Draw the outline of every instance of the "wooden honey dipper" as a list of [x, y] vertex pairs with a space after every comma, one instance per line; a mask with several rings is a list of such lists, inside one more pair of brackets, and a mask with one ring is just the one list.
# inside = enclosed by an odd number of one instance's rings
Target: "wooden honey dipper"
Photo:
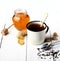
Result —
[[4, 28], [1, 32], [3, 35], [7, 35], [9, 33], [8, 30], [9, 29], [15, 24], [11, 24], [8, 28]]

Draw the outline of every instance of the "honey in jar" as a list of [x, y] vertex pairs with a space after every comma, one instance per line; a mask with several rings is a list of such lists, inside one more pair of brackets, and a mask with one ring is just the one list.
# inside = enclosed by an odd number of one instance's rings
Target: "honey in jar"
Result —
[[14, 11], [14, 14], [12, 18], [13, 22], [13, 23], [16, 29], [20, 30], [18, 31], [22, 30], [26, 30], [27, 28], [26, 27], [27, 23], [31, 20], [30, 19], [29, 15], [28, 15], [26, 10], [19, 9], [18, 11], [18, 9]]

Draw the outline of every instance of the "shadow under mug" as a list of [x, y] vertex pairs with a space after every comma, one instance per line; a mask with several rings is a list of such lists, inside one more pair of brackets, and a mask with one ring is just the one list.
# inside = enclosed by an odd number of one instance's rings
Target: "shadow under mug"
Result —
[[[49, 27], [46, 25], [46, 23], [43, 23], [43, 26], [44, 28], [41, 29], [41, 27], [39, 27], [39, 25], [41, 25], [42, 23], [41, 21], [32, 21], [28, 23], [26, 27], [27, 27], [27, 40], [28, 40], [28, 42], [32, 43], [32, 44], [36, 44], [36, 45], [42, 44], [44, 42], [46, 34], [48, 32], [49, 29]], [[37, 25], [38, 25], [38, 26]]]

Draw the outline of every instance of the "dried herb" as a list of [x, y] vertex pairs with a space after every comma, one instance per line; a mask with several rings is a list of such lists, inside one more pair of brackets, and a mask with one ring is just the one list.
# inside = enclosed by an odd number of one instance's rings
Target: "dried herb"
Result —
[[40, 49], [46, 50], [50, 50], [52, 48], [52, 44], [46, 44], [48, 43], [44, 44], [42, 48]]

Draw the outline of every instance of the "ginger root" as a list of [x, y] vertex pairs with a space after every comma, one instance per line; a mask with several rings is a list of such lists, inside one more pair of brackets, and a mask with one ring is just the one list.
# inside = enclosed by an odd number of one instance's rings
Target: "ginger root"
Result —
[[18, 42], [20, 45], [24, 45], [24, 38], [27, 34], [27, 30], [23, 30], [19, 32], [17, 36], [18, 40]]
[[18, 43], [21, 45], [24, 45], [24, 40], [22, 39], [18, 39]]
[[49, 42], [53, 40], [57, 40], [58, 35], [55, 31], [52, 36], [53, 37], [49, 37], [45, 38], [44, 42]]
[[18, 31], [17, 37], [18, 39], [21, 38], [22, 35], [23, 37], [27, 35], [27, 30], [23, 30], [19, 32]]
[[54, 40], [56, 40], [58, 35], [56, 32], [54, 32], [52, 38]]

